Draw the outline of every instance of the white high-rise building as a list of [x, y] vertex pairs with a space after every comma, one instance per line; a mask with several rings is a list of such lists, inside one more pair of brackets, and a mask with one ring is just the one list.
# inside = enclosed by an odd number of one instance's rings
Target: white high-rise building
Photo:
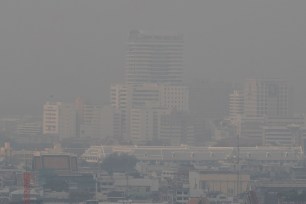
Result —
[[113, 109], [113, 134], [115, 138], [121, 141], [131, 141], [140, 144], [160, 138], [160, 127], [161, 116], [165, 110], [169, 114], [172, 112], [185, 112], [189, 110], [189, 93], [187, 87], [183, 86], [183, 36], [178, 34], [160, 33], [145, 32], [137, 30], [132, 30], [129, 35], [128, 45], [126, 59], [126, 66], [125, 83], [111, 86], [111, 105]]
[[46, 135], [55, 135], [59, 134], [59, 111], [61, 104], [60, 102], [48, 102], [44, 104], [43, 109], [43, 134]]
[[68, 138], [77, 136], [76, 135], [76, 112], [75, 108], [73, 104], [69, 104], [58, 102], [47, 102], [43, 107], [43, 134], [52, 136], [51, 135], [60, 139]]
[[134, 30], [130, 32], [129, 37], [127, 54], [126, 65], [126, 83], [135, 85], [147, 83], [178, 85], [182, 84], [183, 62], [183, 36], [178, 34], [156, 33]]
[[129, 117], [128, 112], [129, 108], [128, 107], [128, 100], [129, 96], [128, 91], [128, 86], [123, 84], [117, 84], [111, 86], [111, 105], [113, 114], [112, 118], [113, 132], [112, 130], [114, 139], [118, 140], [119, 141], [125, 141], [129, 139], [129, 135], [128, 134], [129, 131], [128, 126], [129, 128], [128, 119]]
[[230, 119], [233, 119], [240, 115], [243, 115], [244, 111], [244, 97], [242, 92], [237, 90], [234, 90], [229, 96], [229, 115]]
[[116, 109], [121, 109], [123, 110], [127, 108], [128, 92], [128, 86], [124, 84], [116, 84], [111, 86], [111, 106]]

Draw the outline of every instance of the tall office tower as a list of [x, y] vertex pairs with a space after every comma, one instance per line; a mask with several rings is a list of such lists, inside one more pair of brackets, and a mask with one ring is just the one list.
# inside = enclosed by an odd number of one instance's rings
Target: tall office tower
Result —
[[126, 64], [126, 83], [136, 85], [146, 83], [154, 83], [161, 84], [178, 85], [182, 83], [183, 67], [183, 35], [163, 34], [147, 33], [142, 31], [134, 30], [130, 32], [129, 37]]
[[230, 119], [233, 119], [240, 115], [243, 115], [244, 111], [244, 96], [242, 92], [238, 90], [234, 90], [229, 96], [229, 115]]
[[128, 126], [128, 117], [129, 119], [128, 111], [128, 90], [127, 85], [121, 84], [111, 85], [111, 105], [113, 114], [112, 116], [113, 122], [112, 120], [113, 128], [113, 138], [121, 142], [123, 141], [127, 141], [129, 139], [128, 136], [128, 131], [129, 133]]
[[69, 138], [76, 137], [76, 111], [74, 105], [75, 104], [66, 103], [62, 103], [59, 109], [59, 139], [64, 139]]
[[189, 89], [185, 86], [177, 86], [161, 85], [160, 88], [160, 106], [163, 108], [167, 108], [171, 110], [180, 111], [189, 111]]
[[60, 102], [47, 102], [43, 107], [43, 134], [46, 135], [57, 135], [59, 132], [59, 111], [61, 104]]
[[128, 86], [124, 84], [116, 84], [111, 86], [111, 106], [116, 109], [121, 110], [121, 109], [125, 109], [127, 108]]
[[194, 137], [194, 133], [192, 133], [188, 130], [195, 127], [190, 123], [189, 115], [184, 112], [171, 112], [173, 113], [163, 114], [161, 115], [160, 128], [160, 133], [159, 137], [160, 141], [164, 144], [171, 145], [190, 144], [190, 139], [191, 141]]
[[111, 87], [111, 105], [115, 108], [121, 110], [128, 110], [132, 108], [139, 108], [143, 107], [148, 108], [148, 107], [155, 108], [166, 108], [177, 111], [189, 111], [189, 89], [185, 86], [177, 86], [158, 84], [142, 84], [137, 86], [129, 85], [124, 85], [118, 84]]
[[266, 79], [259, 80], [251, 79], [246, 81], [244, 92], [244, 113], [246, 116], [259, 117], [265, 116], [280, 117], [286, 117], [289, 113], [289, 89], [288, 84], [286, 81], [274, 79], [270, 80], [264, 80]]
[[102, 112], [102, 106], [98, 105], [95, 105], [85, 104], [83, 107], [82, 122], [81, 120], [80, 129], [80, 136], [84, 138], [91, 138], [89, 137], [96, 138], [100, 138], [102, 134], [101, 130]]
[[93, 138], [100, 138], [102, 134], [101, 124], [102, 118], [102, 106], [98, 105], [94, 105], [89, 103], [85, 103], [83, 99], [79, 97], [75, 101], [75, 106], [77, 113], [77, 136], [79, 137], [88, 138], [92, 137]]
[[43, 111], [43, 134], [46, 135], [54, 136], [56, 138], [61, 139], [75, 137], [76, 135], [76, 112], [75, 108], [73, 104], [69, 104], [58, 102], [46, 102], [48, 103], [44, 104]]
[[[185, 112], [189, 110], [189, 105], [188, 94], [189, 96], [188, 88], [184, 86], [179, 86], [160, 84], [147, 84], [140, 84], [136, 86], [129, 84], [126, 85], [122, 84], [118, 84], [111, 87], [111, 104], [114, 109], [116, 109], [116, 120], [117, 124], [114, 124], [117, 130], [112, 132], [120, 133], [122, 138], [136, 139], [139, 141], [152, 139], [157, 137], [147, 136], [146, 134], [142, 134], [143, 138], [139, 138], [141, 131], [134, 131], [136, 126], [141, 126], [135, 121], [144, 122], [139, 119], [145, 116], [148, 118], [155, 118], [147, 121], [151, 123], [146, 125], [151, 130], [147, 135], [156, 135], [159, 127], [155, 124], [160, 124], [154, 119], [160, 116], [159, 112], [165, 109], [170, 113], [174, 111], [179, 112]], [[153, 131], [152, 127], [157, 127]]]
[[160, 129], [161, 115], [164, 114], [169, 114], [169, 110], [165, 109], [155, 108], [133, 108], [132, 110], [131, 108], [130, 119], [130, 130], [131, 140], [136, 144], [141, 144], [143, 145], [150, 141], [158, 141], [160, 138]]

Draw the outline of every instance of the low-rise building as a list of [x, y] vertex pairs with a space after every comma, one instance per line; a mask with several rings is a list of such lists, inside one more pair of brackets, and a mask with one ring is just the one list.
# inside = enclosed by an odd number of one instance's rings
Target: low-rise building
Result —
[[224, 171], [190, 171], [189, 174], [189, 179], [190, 191], [192, 194], [192, 191], [201, 192], [201, 190], [203, 194], [211, 192], [221, 192], [226, 195], [230, 196], [234, 196], [241, 193], [245, 192], [250, 182], [250, 177], [248, 174], [242, 173], [238, 175], [237, 174], [236, 172]]

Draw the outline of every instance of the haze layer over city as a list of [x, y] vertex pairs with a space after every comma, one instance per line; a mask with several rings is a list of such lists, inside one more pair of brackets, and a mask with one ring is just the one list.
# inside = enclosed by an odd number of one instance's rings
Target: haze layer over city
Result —
[[251, 1], [124, 0], [83, 1], [79, 0], [0, 0], [0, 91], [1, 95], [0, 102], [0, 203], [7, 203], [137, 203], [206, 204], [229, 203], [267, 204], [306, 203], [306, 163], [305, 156], [306, 134], [306, 93], [305, 88], [306, 64], [305, 15], [306, 1], [265, 0]]
[[93, 1], [89, 2], [69, 0], [63, 1], [51, 1], [43, 0], [38, 2], [32, 1], [0, 1], [1, 17], [1, 72], [0, 85], [2, 94], [0, 110], [0, 114], [39, 114], [39, 107], [51, 95], [59, 99], [71, 100], [80, 95], [98, 102], [109, 103], [109, 88], [111, 83], [118, 82], [123, 79], [125, 62], [125, 54], [129, 31], [135, 29], [176, 32], [184, 35], [185, 56], [184, 61], [185, 80], [189, 83], [196, 79], [203, 80], [234, 82], [239, 82], [246, 78], [263, 77], [284, 78], [294, 85], [296, 110], [305, 109], [305, 101], [304, 78], [305, 50], [304, 1], [294, 2], [272, 0], [268, 1], [234, 1], [218, 2], [173, 0], [141, 1]]

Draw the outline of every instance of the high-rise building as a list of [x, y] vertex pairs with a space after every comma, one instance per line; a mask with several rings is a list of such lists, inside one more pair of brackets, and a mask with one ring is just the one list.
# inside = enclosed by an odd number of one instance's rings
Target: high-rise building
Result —
[[101, 136], [101, 130], [102, 110], [102, 106], [99, 105], [95, 105], [85, 104], [83, 108], [83, 112], [82, 119], [80, 126], [80, 136], [86, 138], [92, 137], [96, 138], [100, 138]]
[[73, 104], [69, 104], [58, 102], [46, 102], [48, 103], [44, 104], [43, 111], [43, 134], [46, 135], [51, 135], [57, 138], [61, 139], [75, 137], [76, 135], [76, 112], [75, 108]]
[[172, 113], [162, 114], [161, 116], [160, 129], [160, 133], [159, 137], [160, 141], [164, 144], [171, 145], [177, 145], [190, 143], [191, 139], [192, 141], [194, 137], [194, 131], [192, 130], [194, 126], [190, 124], [190, 122], [189, 115], [185, 112], [170, 112]]
[[[77, 113], [77, 135], [78, 137], [87, 138], [101, 138], [101, 139], [106, 137], [106, 135], [109, 135], [109, 130], [106, 132], [108, 133], [102, 132], [107, 129], [104, 125], [106, 122], [109, 126], [110, 125], [111, 119], [110, 115], [111, 108], [109, 107], [104, 107], [101, 105], [96, 105], [86, 102], [81, 98], [80, 97], [75, 100], [75, 106]], [[108, 117], [109, 121], [108, 122], [107, 118], [101, 118], [103, 117]]]
[[234, 118], [238, 116], [243, 114], [244, 112], [244, 97], [242, 92], [238, 90], [234, 90], [229, 96], [229, 116], [230, 118]]
[[287, 81], [280, 80], [276, 79], [262, 79], [260, 80], [250, 79], [246, 81], [244, 92], [244, 113], [246, 116], [263, 117], [261, 116], [284, 117], [289, 114], [289, 89]]
[[187, 86], [178, 86], [159, 84], [142, 84], [137, 86], [117, 84], [111, 87], [111, 103], [112, 107], [121, 110], [127, 110], [131, 108], [151, 107], [154, 108], [167, 108], [172, 110], [181, 111], [189, 111], [189, 92]]
[[59, 111], [61, 104], [60, 102], [48, 102], [44, 104], [43, 109], [43, 134], [46, 135], [57, 135], [59, 132]]
[[145, 144], [149, 141], [155, 141], [159, 140], [160, 130], [160, 124], [161, 114], [163, 114], [163, 111], [167, 111], [157, 108], [133, 108], [135, 109], [131, 109], [130, 118], [130, 133], [132, 141], [137, 144]]
[[161, 129], [160, 123], [162, 115], [174, 112], [185, 112], [189, 111], [189, 91], [187, 87], [183, 86], [183, 36], [178, 34], [156, 33], [134, 30], [130, 32], [126, 60], [126, 68], [125, 83], [111, 86], [111, 104], [113, 115], [112, 114], [113, 135], [116, 140], [136, 143], [141, 144], [160, 139]]
[[75, 104], [66, 103], [62, 103], [60, 107], [59, 108], [59, 139], [64, 139], [69, 138], [76, 137], [76, 111], [74, 105]]
[[117, 84], [111, 86], [111, 105], [113, 114], [112, 118], [113, 130], [113, 138], [119, 141], [128, 140], [128, 131], [129, 133], [128, 126], [129, 128], [128, 121], [129, 116], [128, 113], [128, 109], [129, 111], [128, 104], [128, 95], [129, 97], [128, 90], [128, 86], [123, 84]]
[[[157, 139], [158, 137], [159, 131], [155, 131], [160, 128], [159, 123], [161, 115], [162, 110], [166, 110], [169, 114], [173, 111], [179, 112], [184, 111], [185, 112], [189, 110], [189, 102], [188, 97], [189, 93], [187, 87], [161, 84], [142, 84], [137, 86], [131, 85], [115, 85], [111, 87], [111, 102], [112, 106], [116, 111], [114, 112], [117, 124], [114, 124], [116, 128], [113, 132], [125, 134], [117, 137], [128, 138], [136, 141], [147, 141], [151, 139]], [[148, 119], [146, 124], [142, 124], [144, 117]], [[140, 125], [144, 127], [139, 129], [135, 127], [140, 127]], [[144, 129], [147, 129], [145, 134], [143, 133]], [[139, 124], [136, 123], [137, 120]]]
[[183, 36], [178, 34], [171, 34], [149, 33], [137, 30], [130, 31], [129, 37], [127, 54], [126, 65], [126, 83], [136, 85], [146, 83], [168, 84], [173, 85], [177, 85], [182, 83], [183, 63]]
[[128, 86], [124, 84], [116, 84], [111, 86], [111, 106], [116, 109], [125, 109], [127, 108], [128, 92]]
[[173, 86], [164, 85], [160, 86], [160, 106], [163, 108], [167, 108], [171, 110], [180, 111], [189, 111], [189, 91], [187, 87], [185, 86]]

